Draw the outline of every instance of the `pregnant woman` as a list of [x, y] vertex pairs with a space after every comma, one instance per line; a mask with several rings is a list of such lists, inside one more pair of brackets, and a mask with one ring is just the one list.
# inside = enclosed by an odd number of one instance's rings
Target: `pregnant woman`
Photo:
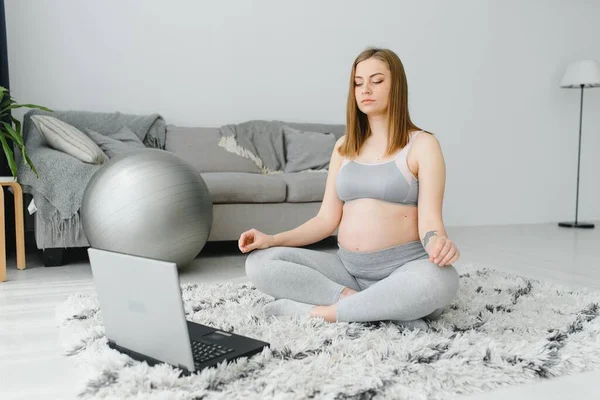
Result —
[[[408, 93], [406, 75], [401, 61], [392, 50], [369, 48], [357, 56], [352, 67], [347, 106], [346, 133], [336, 143], [330, 159], [324, 197], [318, 215], [292, 230], [271, 235], [252, 229], [241, 234], [238, 245], [243, 253], [251, 252], [246, 259], [246, 272], [251, 282], [260, 290], [277, 299], [264, 308], [268, 315], [303, 315], [323, 318], [327, 321], [359, 322], [389, 320], [410, 328], [428, 328], [425, 320], [437, 318], [456, 296], [459, 288], [459, 277], [454, 265], [460, 254], [454, 242], [448, 238], [442, 219], [442, 207], [445, 188], [445, 163], [439, 143], [433, 134], [422, 130], [412, 123], [408, 109]], [[331, 236], [338, 228], [338, 249], [336, 254], [301, 248]]]

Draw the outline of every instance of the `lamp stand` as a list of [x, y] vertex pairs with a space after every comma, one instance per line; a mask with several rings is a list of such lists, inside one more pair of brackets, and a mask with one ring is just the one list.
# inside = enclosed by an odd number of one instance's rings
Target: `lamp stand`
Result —
[[578, 211], [579, 189], [580, 161], [581, 146], [582, 124], [583, 93], [584, 89], [584, 85], [581, 85], [580, 108], [579, 134], [578, 164], [577, 171], [577, 186], [576, 199], [575, 222], [561, 222], [558, 224], [560, 227], [577, 228], [587, 228], [589, 229], [594, 228], [594, 224], [590, 223], [582, 222], [578, 222]]

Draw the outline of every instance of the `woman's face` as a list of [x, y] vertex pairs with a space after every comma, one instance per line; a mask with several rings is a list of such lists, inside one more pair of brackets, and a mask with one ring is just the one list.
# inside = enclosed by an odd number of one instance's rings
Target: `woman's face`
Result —
[[355, 96], [358, 108], [365, 114], [372, 116], [381, 114], [386, 115], [388, 104], [388, 99], [391, 83], [390, 72], [386, 64], [378, 59], [374, 58], [370, 58], [357, 63], [354, 80]]

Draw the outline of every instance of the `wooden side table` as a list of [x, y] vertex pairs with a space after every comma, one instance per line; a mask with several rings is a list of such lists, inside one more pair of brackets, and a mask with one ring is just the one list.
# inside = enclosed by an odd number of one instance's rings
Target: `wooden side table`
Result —
[[16, 242], [17, 268], [21, 270], [26, 269], [25, 256], [24, 229], [23, 200], [23, 194], [21, 186], [18, 182], [14, 181], [4, 182], [0, 180], [0, 205], [1, 203], [0, 217], [0, 282], [4, 282], [6, 279], [6, 249], [5, 226], [4, 193], [2, 186], [8, 186], [13, 188], [14, 196], [15, 218]]

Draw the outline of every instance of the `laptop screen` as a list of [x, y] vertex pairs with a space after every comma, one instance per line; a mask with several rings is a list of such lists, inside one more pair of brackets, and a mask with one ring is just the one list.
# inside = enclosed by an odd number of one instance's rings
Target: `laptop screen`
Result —
[[151, 259], [97, 249], [89, 248], [88, 252], [95, 286], [100, 306], [100, 311], [108, 340], [115, 342], [119, 346], [173, 365], [180, 365], [192, 371], [194, 366], [187, 324], [184, 311], [177, 268], [175, 263]]

